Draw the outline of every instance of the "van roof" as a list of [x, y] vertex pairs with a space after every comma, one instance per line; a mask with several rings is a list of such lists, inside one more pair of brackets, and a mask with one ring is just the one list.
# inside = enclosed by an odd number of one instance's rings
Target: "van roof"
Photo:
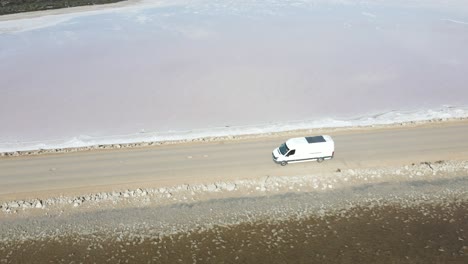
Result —
[[306, 139], [308, 143], [313, 143], [326, 142], [326, 141], [323, 136], [315, 136], [313, 137], [305, 137], [305, 139]]
[[308, 137], [292, 138], [287, 140], [286, 143], [289, 149], [295, 149], [299, 146], [301, 146], [315, 143], [332, 142], [334, 142], [333, 141], [330, 136], [326, 135], [320, 136], [312, 136]]

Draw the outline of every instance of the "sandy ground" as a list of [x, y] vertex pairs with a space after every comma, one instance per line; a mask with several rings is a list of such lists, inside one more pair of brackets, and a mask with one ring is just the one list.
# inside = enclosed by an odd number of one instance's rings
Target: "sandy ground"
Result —
[[[206, 263], [287, 263], [292, 259], [299, 259], [298, 263], [352, 263], [356, 261], [372, 263], [426, 263], [435, 259], [439, 262], [467, 263], [468, 255], [467, 211], [468, 205], [468, 121], [458, 121], [375, 128], [338, 129], [308, 132], [307, 134], [331, 134], [336, 141], [336, 159], [319, 164], [315, 162], [292, 164], [282, 167], [271, 161], [271, 150], [287, 138], [303, 134], [299, 131], [239, 139], [194, 142], [132, 148], [84, 151], [68, 153], [1, 157], [0, 162], [0, 263], [69, 263], [73, 262]], [[376, 245], [375, 239], [385, 242]]]
[[[72, 153], [0, 158], [0, 202], [19, 199], [47, 198], [57, 196], [66, 196], [128, 189], [170, 187], [185, 184], [208, 184], [216, 182], [226, 182], [245, 179], [259, 179], [267, 177], [330, 174], [337, 170], [400, 166], [427, 161], [432, 162], [439, 160], [468, 160], [468, 120], [431, 123], [407, 126], [397, 126], [380, 128], [340, 129], [286, 132], [273, 135], [257, 135], [251, 138], [215, 140], [211, 142], [192, 142], [135, 148], [84, 151]], [[336, 142], [335, 159], [319, 164], [312, 162], [293, 164], [284, 167], [274, 164], [271, 158], [271, 151], [289, 137], [318, 134], [329, 133]]]

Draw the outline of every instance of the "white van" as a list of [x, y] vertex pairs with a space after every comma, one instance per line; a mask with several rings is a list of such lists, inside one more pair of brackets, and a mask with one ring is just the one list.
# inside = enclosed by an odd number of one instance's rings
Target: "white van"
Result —
[[304, 137], [296, 138], [292, 138], [288, 140], [280, 146], [278, 148], [274, 149], [272, 153], [274, 161], [284, 166], [290, 163], [303, 162], [317, 160], [319, 163], [326, 159], [332, 159], [334, 155], [334, 141], [330, 136], [326, 135], [322, 135], [320, 136]]

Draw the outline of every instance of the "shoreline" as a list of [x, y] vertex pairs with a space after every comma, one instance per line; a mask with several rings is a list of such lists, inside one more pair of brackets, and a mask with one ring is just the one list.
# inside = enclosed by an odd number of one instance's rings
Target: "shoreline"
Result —
[[358, 132], [382, 129], [392, 129], [431, 126], [435, 126], [447, 124], [468, 123], [468, 117], [459, 117], [457, 118], [437, 118], [428, 120], [401, 122], [389, 124], [364, 125], [360, 126], [330, 127], [303, 129], [298, 129], [276, 132], [271, 132], [251, 134], [245, 134], [221, 136], [212, 136], [189, 139], [173, 140], [151, 141], [145, 141], [130, 143], [99, 144], [81, 147], [57, 148], [0, 152], [0, 158], [7, 158], [29, 156], [48, 155], [92, 151], [100, 151], [109, 150], [128, 149], [150, 147], [166, 145], [174, 145], [194, 143], [207, 142], [238, 141], [267, 138], [282, 137], [291, 136], [289, 137], [301, 136], [305, 134], [320, 134], [335, 133]]
[[[223, 141], [219, 138], [212, 142], [186, 142], [179, 144], [173, 143], [157, 146], [135, 147], [131, 149], [100, 149], [67, 154], [59, 153], [40, 156], [4, 157], [0, 162], [2, 185], [0, 192], [0, 202], [19, 201], [11, 207], [22, 212], [23, 208], [35, 207], [35, 200], [61, 197], [65, 205], [71, 206], [77, 203], [77, 208], [82, 208], [109, 195], [127, 198], [132, 198], [139, 189], [154, 194], [158, 201], [174, 202], [181, 198], [183, 202], [188, 202], [192, 199], [199, 199], [200, 195], [215, 198], [212, 194], [237, 195], [239, 186], [247, 185], [253, 187], [244, 189], [243, 194], [255, 193], [269, 194], [269, 182], [294, 190], [315, 190], [323, 188], [338, 188], [340, 184], [345, 186], [355, 182], [368, 184], [383, 179], [392, 182], [396, 180], [407, 181], [412, 177], [426, 180], [434, 177], [435, 169], [440, 166], [448, 170], [445, 174], [455, 170], [461, 173], [457, 176], [468, 176], [468, 166], [463, 165], [468, 159], [466, 136], [468, 129], [468, 121], [460, 120], [451, 122], [436, 122], [403, 126], [363, 128], [333, 129], [330, 134], [339, 143], [337, 148], [338, 154], [332, 161], [321, 164], [313, 163], [294, 164], [285, 168], [272, 162], [271, 151], [287, 138], [296, 136], [293, 132], [238, 138]], [[184, 189], [186, 194], [178, 198], [175, 194]], [[297, 188], [293, 187], [295, 183], [303, 184]], [[442, 166], [439, 161], [446, 162], [447, 166]], [[361, 177], [357, 172], [362, 172], [365, 177]], [[198, 195], [192, 198], [192, 191]], [[147, 194], [144, 198], [151, 199]], [[389, 171], [390, 168], [400, 168]], [[1, 206], [6, 209], [11, 206]], [[132, 199], [123, 199], [128, 202]]]
[[[60, 196], [53, 196], [52, 190], [43, 194], [43, 198], [30, 192], [35, 198], [0, 202], [0, 259], [7, 263], [26, 262], [47, 262], [68, 263], [73, 261], [84, 262], [147, 262], [172, 263], [178, 259], [184, 263], [192, 263], [191, 257], [196, 256], [200, 262], [213, 263], [232, 261], [233, 254], [246, 262], [252, 262], [264, 256], [276, 256], [268, 263], [276, 263], [277, 259], [290, 259], [294, 256], [303, 256], [305, 261], [315, 260], [319, 263], [338, 263], [351, 258], [373, 263], [425, 263], [436, 258], [443, 262], [451, 260], [461, 263], [468, 257], [468, 247], [464, 241], [468, 238], [467, 214], [468, 206], [468, 162], [466, 155], [459, 155], [453, 160], [432, 160], [416, 163], [416, 159], [408, 159], [404, 165], [374, 167], [364, 163], [356, 168], [334, 164], [325, 169], [300, 174], [290, 173], [233, 179], [223, 177], [213, 182], [201, 177], [189, 184], [168, 183], [157, 188], [143, 182], [136, 190], [128, 184], [108, 192], [82, 192], [74, 195], [62, 188]], [[363, 132], [362, 128], [350, 131], [340, 130], [344, 134]], [[442, 126], [448, 124], [440, 122], [424, 126]], [[375, 243], [376, 237], [385, 244]]]
[[[173, 226], [172, 232], [162, 232], [151, 224], [145, 223], [140, 227], [121, 225], [112, 231], [104, 232], [68, 232], [63, 227], [56, 229], [54, 234], [11, 238], [0, 242], [0, 255], [6, 263], [52, 262], [57, 263], [88, 262], [105, 263], [103, 262], [173, 263], [177, 260], [182, 263], [193, 263], [194, 258], [203, 263], [227, 263], [235, 259], [240, 263], [284, 263], [288, 260], [294, 259], [303, 263], [346, 263], [349, 259], [362, 263], [429, 263], [435, 260], [441, 263], [465, 263], [468, 256], [468, 247], [464, 241], [466, 238], [468, 203], [466, 195], [460, 200], [445, 194], [429, 195], [420, 194], [415, 196], [385, 201], [370, 198], [366, 201], [333, 211], [311, 212], [309, 207], [306, 213], [293, 212], [278, 219], [256, 217], [238, 220], [232, 224], [217, 223], [204, 225], [184, 230], [179, 226]], [[41, 219], [35, 223], [48, 224], [47, 220]], [[376, 238], [382, 243], [374, 243]]]
[[[426, 258], [440, 257], [461, 260], [468, 256], [468, 248], [464, 242], [466, 238], [466, 211], [468, 204], [468, 193], [465, 187], [468, 177], [453, 177], [452, 169], [442, 170], [443, 163], [432, 164], [438, 173], [434, 179], [430, 179], [430, 173], [418, 176], [417, 171], [424, 169], [431, 172], [428, 164], [420, 164], [409, 170], [401, 173], [400, 178], [387, 182], [390, 177], [367, 183], [363, 181], [354, 186], [348, 186], [343, 189], [331, 189], [300, 192], [294, 189], [300, 186], [299, 182], [292, 184], [294, 190], [278, 193], [256, 190], [257, 195], [222, 197], [191, 202], [180, 201], [170, 204], [156, 204], [144, 201], [151, 193], [141, 197], [137, 203], [130, 206], [98, 207], [94, 210], [80, 210], [85, 204], [75, 207], [74, 212], [61, 208], [52, 212], [48, 208], [36, 209], [43, 214], [18, 213], [0, 216], [0, 255], [4, 259], [19, 262], [31, 259], [64, 261], [83, 260], [102, 262], [112, 259], [131, 259], [136, 256], [162, 263], [173, 263], [175, 256], [169, 253], [173, 250], [187, 252], [186, 243], [195, 244], [202, 250], [208, 248], [219, 259], [233, 259], [224, 249], [248, 253], [239, 255], [249, 258], [251, 252], [278, 254], [278, 250], [269, 246], [287, 236], [282, 252], [298, 252], [294, 249], [305, 245], [301, 241], [315, 242], [311, 249], [332, 258], [338, 256], [334, 251], [341, 253], [359, 252], [358, 256], [372, 259], [409, 257], [418, 259], [418, 252], [424, 251]], [[385, 245], [397, 250], [403, 241], [405, 250], [376, 256], [374, 250], [384, 250], [381, 246], [372, 242], [376, 237], [388, 240]], [[253, 247], [236, 243], [235, 239], [243, 233], [248, 235], [242, 238], [247, 241], [264, 241], [265, 246]], [[367, 171], [342, 172], [362, 176], [378, 175], [379, 170]], [[214, 244], [208, 247], [199, 245], [204, 239], [199, 238], [208, 238]], [[273, 180], [267, 187], [274, 189], [278, 181]], [[208, 259], [205, 250], [198, 260]], [[381, 173], [395, 171], [403, 168], [394, 168]], [[194, 253], [199, 250], [190, 247], [189, 252]], [[255, 238], [259, 232], [265, 239]], [[19, 254], [26, 251], [33, 254]]]

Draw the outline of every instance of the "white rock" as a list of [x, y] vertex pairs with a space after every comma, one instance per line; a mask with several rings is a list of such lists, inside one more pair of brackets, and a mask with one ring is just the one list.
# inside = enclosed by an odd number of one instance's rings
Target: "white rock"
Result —
[[230, 183], [226, 184], [226, 187], [225, 187], [227, 191], [234, 191], [236, 188], [237, 187], [236, 184], [232, 183]]
[[35, 202], [34, 207], [37, 208], [43, 208], [43, 205], [41, 201], [39, 200]]
[[207, 186], [207, 190], [211, 192], [217, 191], [217, 186], [214, 184], [210, 184]]
[[16, 202], [11, 202], [13, 203], [10, 203], [8, 207], [13, 208], [17, 208], [21, 206]]

